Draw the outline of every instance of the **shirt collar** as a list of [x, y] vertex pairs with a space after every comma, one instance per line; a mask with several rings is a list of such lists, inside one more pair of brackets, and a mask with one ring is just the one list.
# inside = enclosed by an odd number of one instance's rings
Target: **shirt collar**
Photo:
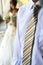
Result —
[[31, 8], [34, 4], [35, 3], [31, 0], [29, 0], [28, 5], [29, 9], [31, 9]]
[[34, 7], [36, 5], [40, 5], [39, 1], [35, 3], [32, 1], [33, 3], [32, 7]]
[[31, 5], [33, 5], [35, 3], [31, 0], [30, 1]]
[[40, 5], [39, 1], [35, 3], [37, 4], [35, 5]]

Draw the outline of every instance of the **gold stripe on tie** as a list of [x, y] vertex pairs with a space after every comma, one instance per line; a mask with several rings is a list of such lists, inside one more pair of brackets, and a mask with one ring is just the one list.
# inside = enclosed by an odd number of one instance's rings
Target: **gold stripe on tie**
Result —
[[32, 17], [28, 23], [28, 25], [25, 36], [26, 36], [25, 39], [24, 45], [23, 58], [23, 65], [30, 65], [31, 54], [32, 44], [33, 39], [34, 35], [33, 37], [35, 26], [34, 17]]
[[[37, 10], [34, 11], [34, 14], [30, 20], [27, 25], [27, 30], [26, 31], [24, 44], [23, 56], [23, 60], [22, 65], [30, 65], [31, 56], [32, 46], [34, 35], [34, 33], [36, 25], [37, 19], [37, 15], [39, 10], [40, 9], [36, 8]], [[39, 8], [40, 8], [40, 7], [39, 6]]]

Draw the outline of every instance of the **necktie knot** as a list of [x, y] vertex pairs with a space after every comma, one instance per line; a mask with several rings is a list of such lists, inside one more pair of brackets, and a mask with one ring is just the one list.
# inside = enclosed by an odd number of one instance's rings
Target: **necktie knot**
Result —
[[35, 5], [33, 13], [35, 17], [36, 13], [38, 15], [39, 12], [41, 8], [41, 6], [37, 5]]

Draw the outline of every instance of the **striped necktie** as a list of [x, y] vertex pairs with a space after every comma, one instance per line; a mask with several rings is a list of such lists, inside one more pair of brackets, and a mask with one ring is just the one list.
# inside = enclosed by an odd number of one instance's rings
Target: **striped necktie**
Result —
[[31, 61], [32, 48], [33, 46], [35, 34], [36, 26], [38, 19], [38, 13], [41, 7], [38, 5], [37, 4], [34, 8], [33, 12], [33, 16], [32, 17], [28, 23], [27, 26], [27, 30], [26, 31], [24, 44], [23, 56], [23, 60], [22, 65], [30, 65]]

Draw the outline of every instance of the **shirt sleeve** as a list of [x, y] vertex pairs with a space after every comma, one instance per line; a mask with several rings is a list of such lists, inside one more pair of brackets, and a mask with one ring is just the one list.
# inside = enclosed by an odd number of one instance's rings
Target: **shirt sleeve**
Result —
[[20, 37], [19, 32], [19, 13], [21, 12], [18, 12], [17, 19], [17, 24], [16, 35], [15, 34], [13, 45], [14, 43], [13, 47], [14, 46], [13, 56], [12, 60], [11, 65], [21, 65], [22, 58], [21, 57], [21, 47], [20, 40], [19, 35]]

